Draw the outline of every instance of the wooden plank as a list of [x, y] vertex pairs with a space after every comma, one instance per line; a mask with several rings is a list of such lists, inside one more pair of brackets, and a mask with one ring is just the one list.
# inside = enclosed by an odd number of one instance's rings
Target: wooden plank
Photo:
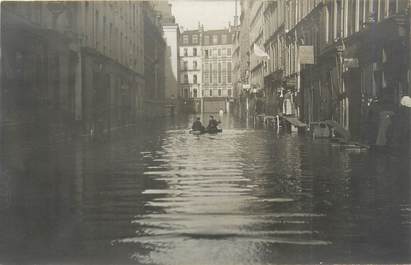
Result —
[[293, 125], [297, 127], [304, 128], [302, 127], [307, 127], [307, 125], [296, 118], [294, 117], [282, 117], [284, 118]]
[[345, 139], [348, 140], [350, 139], [350, 132], [348, 131], [335, 121], [331, 120], [326, 120], [325, 123], [332, 128], [340, 135]]

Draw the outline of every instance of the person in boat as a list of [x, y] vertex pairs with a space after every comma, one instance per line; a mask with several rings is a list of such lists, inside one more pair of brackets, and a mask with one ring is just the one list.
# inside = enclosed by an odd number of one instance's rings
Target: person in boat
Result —
[[210, 115], [209, 123], [207, 127], [207, 130], [210, 131], [216, 131], [218, 128], [217, 127], [220, 122], [214, 119], [214, 116]]
[[192, 130], [194, 131], [198, 131], [203, 132], [205, 129], [201, 122], [199, 117], [198, 116], [194, 122], [193, 121]]

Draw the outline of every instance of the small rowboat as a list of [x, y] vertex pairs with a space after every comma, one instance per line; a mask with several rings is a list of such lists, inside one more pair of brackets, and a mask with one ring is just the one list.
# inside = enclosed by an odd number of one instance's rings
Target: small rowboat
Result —
[[203, 131], [191, 130], [190, 129], [190, 134], [197, 135], [206, 134], [206, 133], [210, 134], [214, 134], [221, 133], [222, 131], [222, 129], [207, 130], [207, 129]]

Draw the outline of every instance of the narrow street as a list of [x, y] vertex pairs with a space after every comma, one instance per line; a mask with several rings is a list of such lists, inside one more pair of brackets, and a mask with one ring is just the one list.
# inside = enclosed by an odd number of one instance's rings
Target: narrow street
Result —
[[2, 1], [0, 9], [1, 30], [0, 53], [0, 265], [120, 265], [133, 264], [156, 265], [381, 264], [411, 264], [411, 0], [184, 0], [30, 1]]
[[96, 144], [78, 140], [67, 144], [45, 145], [38, 141], [15, 141], [26, 144], [17, 146], [10, 142], [3, 144], [0, 186], [0, 209], [2, 217], [0, 221], [0, 255], [6, 264], [201, 264], [247, 264], [336, 262], [343, 263], [410, 263], [411, 229], [410, 166], [407, 159], [385, 153], [344, 151], [332, 146], [328, 140], [316, 140], [295, 134], [278, 134], [268, 129], [254, 129], [251, 124], [243, 123], [226, 114], [222, 119], [223, 134], [197, 136], [189, 134], [188, 129], [194, 117], [180, 117], [161, 120], [145, 130], [133, 127], [119, 131], [108, 142]]

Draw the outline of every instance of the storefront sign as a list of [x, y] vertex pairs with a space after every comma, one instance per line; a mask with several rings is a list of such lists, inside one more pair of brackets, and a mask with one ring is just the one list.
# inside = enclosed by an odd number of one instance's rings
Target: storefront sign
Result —
[[292, 78], [285, 80], [285, 86], [288, 87], [296, 87], [297, 83], [297, 82], [296, 78], [292, 77]]
[[344, 61], [344, 65], [348, 68], [358, 68], [359, 66], [359, 60], [356, 58], [345, 58]]
[[299, 46], [299, 58], [300, 64], [314, 64], [314, 47], [312, 46]]

